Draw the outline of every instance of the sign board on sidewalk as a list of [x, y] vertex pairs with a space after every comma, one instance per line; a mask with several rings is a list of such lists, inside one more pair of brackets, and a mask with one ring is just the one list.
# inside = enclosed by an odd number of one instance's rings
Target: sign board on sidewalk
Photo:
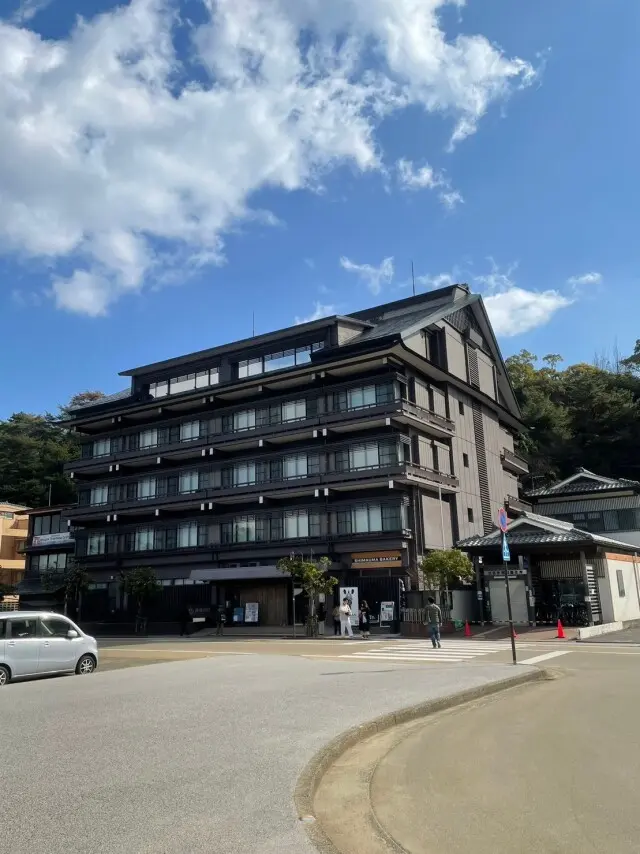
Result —
[[506, 536], [503, 533], [502, 542], [502, 558], [505, 563], [509, 563], [511, 559], [510, 551]]
[[245, 623], [250, 623], [257, 624], [259, 617], [259, 603], [245, 603]]
[[506, 510], [504, 508], [500, 508], [498, 514], [498, 523], [500, 530], [504, 533], [507, 531], [509, 522]]
[[395, 613], [395, 602], [392, 601], [380, 602], [380, 623], [383, 624], [383, 623], [388, 624], [393, 622]]

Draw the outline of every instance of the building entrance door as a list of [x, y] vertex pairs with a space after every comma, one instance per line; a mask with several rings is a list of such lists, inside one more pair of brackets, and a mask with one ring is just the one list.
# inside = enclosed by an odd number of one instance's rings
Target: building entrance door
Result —
[[[490, 579], [489, 589], [492, 623], [508, 623], [508, 611], [506, 591], [504, 578]], [[526, 597], [525, 579], [509, 579], [509, 588], [512, 608], [513, 622], [519, 624], [528, 624], [529, 620]]]

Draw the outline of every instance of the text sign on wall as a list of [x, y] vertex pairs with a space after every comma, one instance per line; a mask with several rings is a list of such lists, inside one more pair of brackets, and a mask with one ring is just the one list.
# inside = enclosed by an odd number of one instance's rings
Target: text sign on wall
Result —
[[352, 562], [352, 568], [357, 569], [380, 568], [391, 568], [402, 567], [402, 554], [399, 552], [383, 552], [359, 553], [351, 554]]

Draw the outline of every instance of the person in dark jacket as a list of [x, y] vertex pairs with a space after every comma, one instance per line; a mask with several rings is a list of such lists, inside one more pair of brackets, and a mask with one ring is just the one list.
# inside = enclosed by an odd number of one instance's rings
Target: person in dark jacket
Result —
[[362, 638], [366, 640], [370, 639], [370, 609], [366, 600], [362, 600], [359, 611], [359, 626]]
[[221, 636], [224, 634], [224, 628], [226, 621], [226, 613], [224, 607], [220, 606], [217, 613], [216, 630], [216, 635]]
[[187, 635], [188, 637], [188, 626], [191, 621], [191, 614], [189, 609], [186, 605], [180, 612], [180, 637]]

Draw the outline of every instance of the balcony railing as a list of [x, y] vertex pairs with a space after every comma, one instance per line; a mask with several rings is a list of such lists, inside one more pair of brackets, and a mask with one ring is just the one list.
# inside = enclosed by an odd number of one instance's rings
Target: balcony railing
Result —
[[265, 423], [205, 434], [198, 437], [164, 442], [128, 450], [122, 450], [105, 455], [82, 457], [64, 466], [71, 471], [98, 464], [109, 465], [150, 456], [182, 454], [186, 451], [192, 451], [192, 457], [201, 456], [203, 447], [220, 447], [250, 438], [266, 438], [273, 434], [282, 437], [288, 433], [299, 434], [300, 428], [336, 427], [340, 424], [378, 413], [381, 417], [395, 415], [414, 418], [446, 435], [455, 435], [454, 422], [433, 411], [424, 408], [404, 399], [391, 400], [331, 411], [288, 420], [270, 420]]
[[529, 466], [527, 461], [515, 453], [505, 448], [502, 452], [501, 459], [503, 467], [517, 474], [527, 474], [529, 471]]

